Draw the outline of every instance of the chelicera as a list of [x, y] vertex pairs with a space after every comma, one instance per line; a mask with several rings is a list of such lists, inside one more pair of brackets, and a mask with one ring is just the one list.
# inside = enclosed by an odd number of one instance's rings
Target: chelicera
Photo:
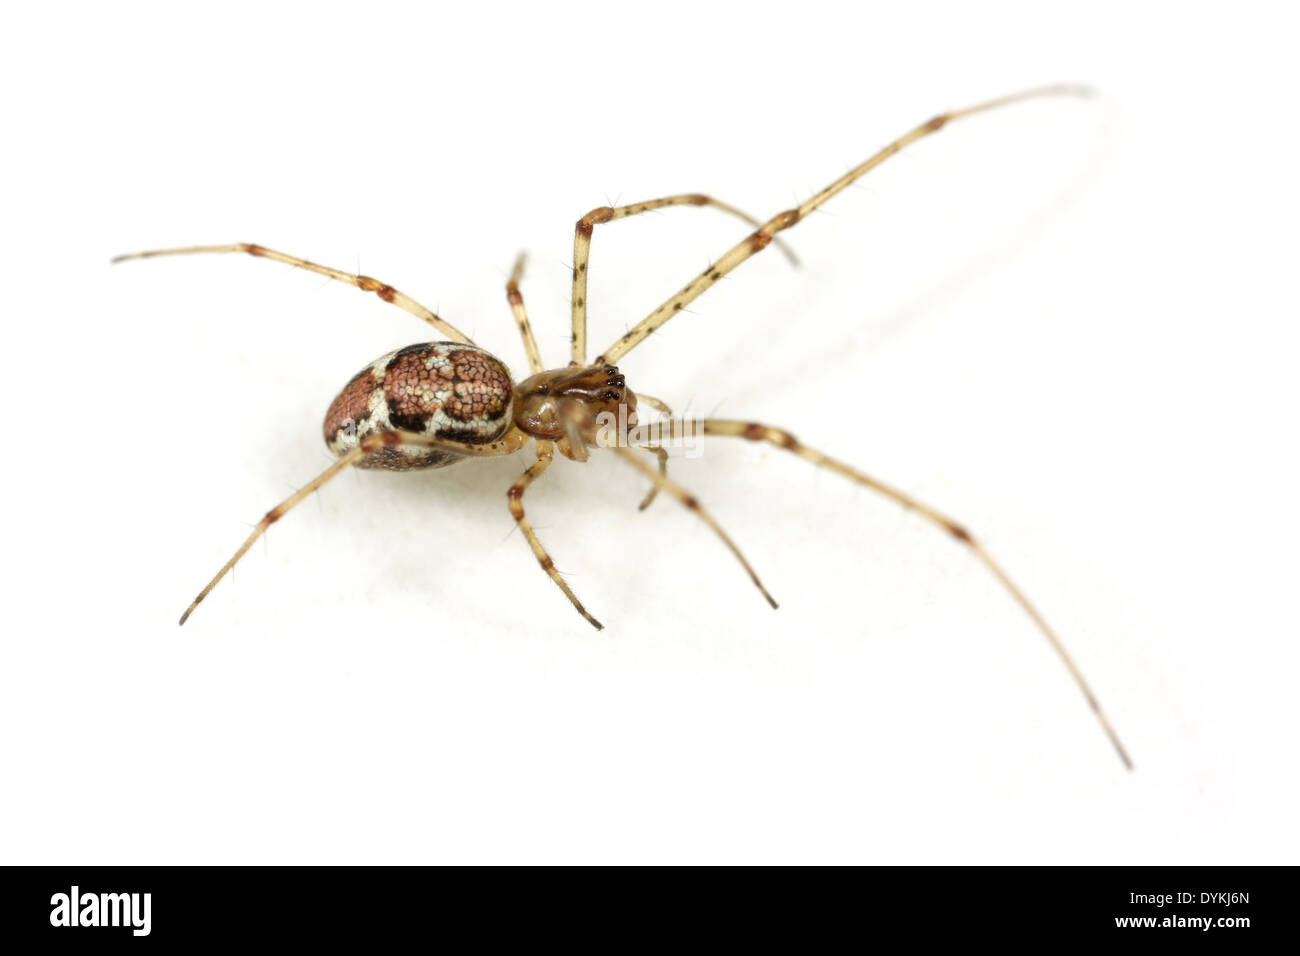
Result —
[[[723, 419], [681, 420], [661, 400], [631, 391], [615, 363], [706, 290], [842, 190], [915, 141], [936, 132], [955, 120], [1042, 95], [1088, 95], [1086, 88], [1055, 86], [1030, 90], [939, 115], [906, 133], [799, 205], [762, 222], [705, 194], [683, 194], [629, 205], [594, 209], [576, 222], [572, 282], [572, 351], [568, 366], [547, 370], [535, 341], [519, 287], [524, 263], [521, 255], [507, 283], [507, 296], [526, 350], [531, 375], [516, 383], [506, 366], [448, 322], [388, 284], [248, 243], [165, 249], [121, 256], [113, 261], [195, 253], [241, 253], [286, 263], [354, 286], [421, 318], [446, 339], [408, 346], [374, 360], [350, 380], [326, 412], [324, 438], [337, 460], [318, 477], [266, 513], [246, 540], [182, 614], [182, 624], [268, 527], [308, 496], [348, 467], [406, 470], [442, 467], [470, 459], [511, 454], [533, 442], [537, 458], [508, 489], [509, 509], [541, 566], [586, 621], [601, 628], [560, 574], [526, 517], [523, 501], [527, 488], [551, 466], [556, 452], [572, 461], [586, 461], [593, 450], [604, 447], [625, 459], [652, 483], [642, 509], [660, 492], [668, 494], [704, 521], [730, 550], [771, 605], [778, 606], [738, 548], [696, 498], [668, 477], [664, 434], [691, 428], [698, 434], [766, 442], [841, 475], [918, 513], [972, 552], [1033, 621], [1066, 666], [1125, 766], [1132, 767], [1129, 757], [1076, 664], [1043, 616], [985, 549], [962, 525], [935, 509], [853, 467], [800, 443], [790, 432], [762, 423]], [[679, 205], [707, 206], [746, 221], [754, 230], [591, 361], [587, 357], [587, 274], [594, 227], [656, 209]], [[664, 429], [647, 438], [639, 430], [615, 432], [612, 442], [604, 426], [611, 416], [636, 427], [644, 406], [655, 410]], [[656, 465], [638, 451], [656, 456]]]

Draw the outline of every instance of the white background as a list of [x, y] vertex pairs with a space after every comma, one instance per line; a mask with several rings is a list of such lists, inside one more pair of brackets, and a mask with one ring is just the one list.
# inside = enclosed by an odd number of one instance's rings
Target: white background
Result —
[[[1295, 862], [1296, 302], [1295, 24], [1286, 5], [1076, 4], [723, 4], [547, 5], [136, 5], [11, 11], [0, 35], [5, 296], [4, 638], [0, 650], [0, 860], [7, 863], [416, 862]], [[704, 190], [765, 217], [796, 203], [898, 134], [942, 110], [1056, 79], [1094, 83], [1098, 99], [1044, 101], [957, 123], [897, 158], [786, 235], [806, 264], [760, 255], [621, 363], [632, 387], [693, 410], [773, 422], [946, 510], [972, 527], [1046, 611], [1102, 697], [1138, 765], [1125, 774], [1063, 668], [1030, 623], [967, 552], [911, 514], [772, 448], [722, 441], [672, 470], [731, 530], [783, 605], [771, 612], [708, 531], [668, 499], [638, 515], [644, 481], [613, 457], [557, 465], [528, 496], [529, 512], [568, 579], [607, 628], [592, 632], [539, 570], [506, 511], [505, 490], [529, 454], [421, 474], [347, 473], [278, 524], [181, 630], [175, 618], [263, 512], [328, 465], [319, 423], [336, 389], [379, 353], [431, 337], [418, 320], [355, 290], [247, 256], [107, 264], [113, 254], [149, 247], [248, 240], [377, 276], [433, 307], [520, 372], [525, 366], [501, 286], [517, 249], [532, 253], [524, 291], [547, 358], [566, 362], [572, 222], [592, 206]], [[746, 232], [721, 215], [687, 207], [597, 228], [592, 258], [592, 347], [602, 348]]]

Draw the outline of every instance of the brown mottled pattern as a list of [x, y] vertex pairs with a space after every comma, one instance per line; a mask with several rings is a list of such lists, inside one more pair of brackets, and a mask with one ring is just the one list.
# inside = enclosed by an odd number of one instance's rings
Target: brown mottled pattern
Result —
[[452, 353], [449, 357], [453, 367], [453, 394], [443, 407], [444, 413], [450, 418], [462, 421], [497, 418], [503, 414], [510, 402], [512, 383], [504, 366], [484, 352], [462, 349]]
[[431, 349], [424, 346], [411, 346], [396, 353], [387, 365], [383, 386], [388, 404], [390, 421], [393, 427], [404, 430], [423, 432], [440, 405], [437, 395], [438, 390], [445, 392], [454, 384], [450, 369], [428, 368]]
[[323, 429], [326, 443], [333, 445], [339, 432], [356, 431], [370, 416], [369, 400], [377, 384], [374, 377], [372, 363], [353, 377], [331, 404], [326, 415]]
[[[462, 442], [481, 443], [493, 440], [509, 426], [512, 386], [508, 369], [489, 354], [454, 342], [414, 344], [376, 360], [355, 376], [332, 403], [325, 417], [324, 438], [335, 454], [343, 454], [365, 435], [390, 428], [442, 436]], [[441, 466], [460, 459], [459, 455], [434, 449], [384, 447], [360, 460], [356, 467], [403, 471]], [[382, 381], [374, 376], [376, 366], [384, 366]]]
[[461, 456], [438, 450], [428, 449], [413, 453], [403, 452], [400, 447], [391, 447], [387, 446], [366, 456], [357, 463], [359, 468], [399, 471], [416, 470], [443, 466], [461, 459]]

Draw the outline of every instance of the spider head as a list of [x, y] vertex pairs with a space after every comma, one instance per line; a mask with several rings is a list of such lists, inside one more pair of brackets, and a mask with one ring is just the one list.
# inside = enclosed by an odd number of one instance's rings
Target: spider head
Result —
[[609, 413], [617, 420], [623, 414], [628, 425], [636, 425], [636, 399], [634, 393], [626, 387], [624, 375], [614, 366], [601, 365], [551, 370], [534, 375], [518, 384], [515, 391], [514, 414], [515, 423], [521, 430], [540, 439], [555, 440], [571, 435], [574, 427], [586, 436], [593, 432], [602, 413]]

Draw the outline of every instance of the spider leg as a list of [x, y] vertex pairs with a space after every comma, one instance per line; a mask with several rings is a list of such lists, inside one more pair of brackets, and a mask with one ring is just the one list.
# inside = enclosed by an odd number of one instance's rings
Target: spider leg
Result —
[[528, 440], [528, 436], [514, 429], [501, 439], [480, 445], [440, 439], [415, 433], [398, 431], [379, 432], [366, 437], [353, 449], [342, 456], [313, 480], [266, 513], [241, 546], [190, 604], [179, 620], [182, 626], [197, 607], [272, 524], [307, 497], [337, 475], [369, 454], [381, 450], [384, 446], [403, 445], [427, 447], [450, 451], [469, 457], [486, 457], [513, 453]]
[[526, 351], [531, 374], [537, 374], [544, 370], [540, 352], [528, 319], [519, 285], [522, 278], [527, 254], [521, 252], [518, 256], [506, 285], [507, 297], [516, 321]]
[[[671, 418], [672, 414], [671, 408], [662, 400], [637, 392], [638, 403], [650, 406], [667, 418]], [[669, 456], [667, 450], [661, 447], [646, 448], [646, 451], [656, 454], [659, 460], [659, 472], [661, 476], [667, 477], [667, 467]], [[638, 507], [640, 511], [646, 510], [658, 495], [659, 485], [653, 485]]]
[[598, 630], [603, 629], [603, 625], [589, 613], [556, 569], [553, 561], [538, 538], [526, 516], [523, 504], [524, 493], [534, 480], [544, 473], [553, 461], [553, 447], [551, 442], [537, 441], [537, 459], [510, 488], [507, 493], [510, 511], [515, 521], [525, 536], [540, 565], [582, 616]]
[[[669, 455], [666, 449], [661, 446], [643, 449], [658, 456], [658, 471], [663, 478], [667, 478], [667, 467]], [[642, 511], [647, 509], [657, 496], [661, 486], [654, 484], [637, 508]]]
[[709, 526], [738, 560], [772, 608], [779, 608], [778, 604], [763, 584], [753, 568], [733, 541], [704, 508], [695, 497], [657, 471], [626, 447], [610, 445], [606, 447], [622, 456], [660, 488], [672, 496]]
[[273, 260], [304, 269], [345, 283], [367, 292], [373, 292], [382, 299], [422, 319], [448, 338], [464, 344], [473, 345], [472, 340], [433, 312], [391, 286], [371, 277], [344, 272], [254, 244], [246, 243], [198, 246], [146, 251], [121, 255], [111, 259], [113, 263], [136, 259], [204, 253], [241, 253]]
[[647, 404], [661, 414], [667, 417], [671, 417], [672, 413], [671, 409], [666, 403], [661, 400], [638, 391], [636, 395], [639, 403]]
[[707, 419], [693, 423], [682, 422], [684, 428], [693, 427], [705, 434], [764, 441], [790, 452], [820, 467], [824, 467], [893, 500], [941, 528], [969, 549], [1029, 616], [1062, 661], [1091, 708], [1125, 767], [1131, 770], [1133, 765], [1124, 747], [1101, 707], [1100, 703], [1061, 640], [1032, 602], [982, 546], [964, 527], [942, 513], [907, 494], [831, 457], [802, 444], [790, 433], [767, 425], [743, 421]]
[[[592, 365], [613, 364], [665, 324], [678, 312], [743, 262], [768, 246], [778, 232], [790, 228], [835, 195], [882, 163], [914, 142], [940, 130], [951, 121], [1038, 96], [1055, 95], [1091, 95], [1087, 88], [1072, 86], [1052, 86], [1028, 90], [936, 116], [894, 140], [868, 159], [833, 182], [799, 206], [780, 213], [765, 223], [743, 241], [731, 249], [625, 334], [593, 361]], [[577, 355], [577, 301], [575, 297], [575, 359]], [[575, 295], [579, 284], [575, 263]], [[580, 233], [585, 219], [578, 222]]]
[[[572, 365], [579, 366], [585, 363], [587, 311], [587, 279], [591, 238], [596, 225], [666, 207], [679, 205], [710, 206], [740, 219], [757, 228], [761, 226], [760, 221], [738, 209], [704, 194], [683, 194], [617, 207], [599, 207], [590, 211], [575, 223], [574, 258], [572, 281]], [[796, 267], [798, 260], [788, 246], [777, 239], [777, 244]]]

